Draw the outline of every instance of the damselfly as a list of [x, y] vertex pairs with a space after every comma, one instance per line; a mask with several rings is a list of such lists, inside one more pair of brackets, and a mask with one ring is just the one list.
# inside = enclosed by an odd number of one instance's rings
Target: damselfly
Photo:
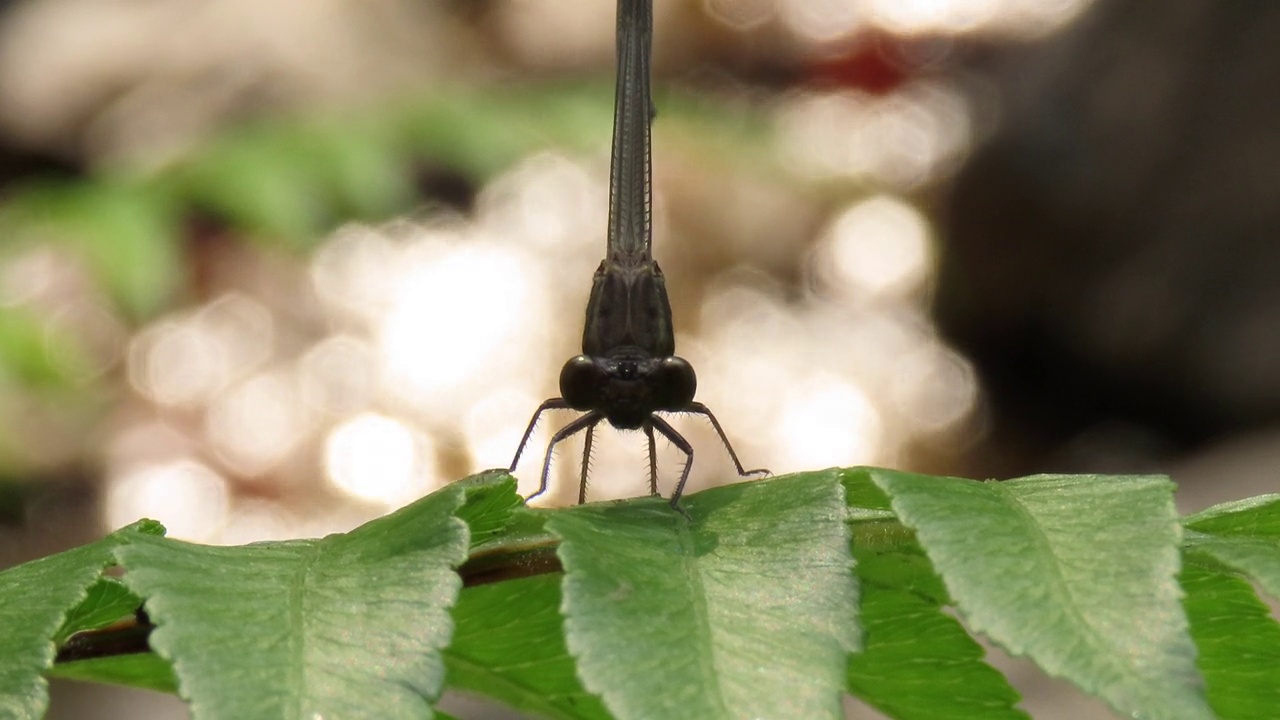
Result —
[[597, 269], [587, 307], [581, 354], [566, 361], [559, 378], [561, 397], [546, 400], [538, 408], [520, 442], [510, 469], [514, 470], [540, 416], [547, 410], [570, 409], [585, 413], [559, 430], [549, 440], [538, 489], [528, 497], [532, 498], [546, 492], [554, 447], [577, 432], [585, 431], [579, 502], [585, 502], [589, 461], [595, 428], [604, 420], [620, 430], [643, 430], [648, 442], [651, 494], [658, 495], [654, 431], [665, 437], [687, 457], [669, 503], [676, 509], [692, 467], [693, 449], [688, 441], [656, 412], [703, 414], [711, 423], [741, 476], [768, 472], [763, 470], [745, 471], [716, 417], [704, 404], [694, 401], [697, 377], [690, 363], [675, 354], [672, 316], [663, 274], [651, 254], [651, 122], [654, 112], [650, 91], [650, 63], [652, 28], [652, 0], [619, 0], [617, 15], [617, 77], [610, 188], [610, 208], [606, 256]]

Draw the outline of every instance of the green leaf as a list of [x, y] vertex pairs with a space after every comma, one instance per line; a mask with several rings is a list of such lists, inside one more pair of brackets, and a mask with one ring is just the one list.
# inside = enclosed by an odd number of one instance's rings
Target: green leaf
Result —
[[145, 318], [159, 311], [175, 294], [181, 277], [176, 218], [172, 199], [168, 194], [142, 185], [101, 180], [90, 183], [32, 188], [14, 200], [0, 215], [0, 236], [12, 236], [30, 242], [50, 241], [72, 249], [84, 259], [97, 278], [134, 319]]
[[175, 187], [178, 193], [197, 207], [228, 219], [235, 227], [288, 242], [298, 249], [313, 240], [336, 220], [330, 207], [331, 198], [321, 182], [314, 177], [309, 166], [283, 138], [294, 129], [264, 125], [250, 127], [220, 138], [198, 156], [166, 173], [160, 180]]
[[853, 610], [857, 602], [842, 485], [828, 472], [715, 488], [685, 499], [689, 519], [673, 511], [662, 499], [650, 498], [619, 504], [586, 505], [553, 513], [546, 528], [563, 540], [558, 553], [565, 570], [563, 608], [568, 646], [578, 661], [580, 676], [588, 690], [598, 693], [618, 720], [645, 718], [710, 720], [741, 717], [838, 718], [848, 653], [858, 647], [858, 630]]
[[57, 663], [48, 671], [47, 676], [81, 681], [114, 684], [172, 694], [178, 693], [177, 681], [171, 665], [155, 653], [143, 652]]
[[173, 664], [182, 696], [189, 700], [193, 718], [265, 719], [331, 717], [429, 718], [443, 680], [442, 650], [453, 632], [449, 612], [461, 584], [453, 568], [465, 559], [469, 543], [468, 525], [456, 516], [468, 496], [489, 499], [491, 493], [511, 492], [511, 479], [497, 475], [480, 484], [455, 484], [351, 532], [316, 540], [264, 543], [241, 547], [205, 547], [174, 541], [141, 542], [118, 550], [128, 586], [146, 599], [146, 608], [155, 625], [150, 645]]
[[844, 484], [847, 501], [851, 512], [851, 520], [895, 519], [889, 498], [871, 479], [870, 468], [852, 468], [845, 470], [827, 471], [836, 473]]
[[382, 220], [409, 208], [413, 199], [409, 160], [384, 123], [374, 119], [364, 120], [327, 118], [323, 120], [311, 119], [306, 125], [284, 128], [279, 134], [280, 145], [290, 152], [292, 164], [303, 166], [318, 183], [340, 220], [350, 218]]
[[143, 602], [117, 579], [109, 577], [99, 577], [95, 583], [89, 588], [83, 600], [69, 611], [61, 627], [54, 636], [54, 642], [60, 646], [73, 633], [101, 628], [128, 616], [132, 616]]
[[[12, 378], [25, 386], [37, 388], [59, 388], [73, 383], [75, 374], [66, 364], [55, 362], [46, 346], [47, 330], [46, 325], [35, 313], [25, 309], [0, 306], [0, 379]], [[63, 357], [71, 360], [70, 364], [74, 367], [83, 356], [78, 353], [78, 348], [64, 348]], [[0, 438], [0, 444], [6, 442]]]
[[1199, 666], [1205, 677], [1208, 699], [1218, 717], [1224, 720], [1249, 720], [1273, 716], [1280, 705], [1280, 624], [1271, 618], [1269, 609], [1257, 597], [1250, 584], [1209, 554], [1191, 551], [1186, 554], [1181, 580], [1186, 595], [1184, 603], [1191, 625], [1191, 631], [1199, 650]]
[[365, 119], [333, 118], [257, 123], [221, 137], [208, 148], [162, 175], [159, 182], [175, 186], [182, 197], [240, 228], [303, 248], [340, 222], [354, 219], [383, 220], [410, 208], [414, 198], [411, 161], [404, 139], [396, 137], [398, 129], [378, 116]]
[[565, 645], [562, 618], [559, 612], [561, 575], [546, 574], [512, 581], [482, 585], [463, 590], [453, 614], [456, 627], [453, 642], [446, 652], [447, 680], [449, 688], [481, 694], [500, 701], [518, 710], [557, 720], [609, 720], [610, 716], [597, 697], [587, 692], [577, 678], [575, 665]]
[[1178, 584], [1180, 529], [1172, 501], [1172, 483], [1161, 477], [1040, 476], [1002, 482], [981, 482], [872, 470], [873, 481], [890, 496], [896, 514], [914, 531], [970, 627], [986, 634], [1014, 655], [1027, 655], [1050, 674], [1068, 679], [1122, 712], [1136, 717], [1189, 719], [1213, 717], [1203, 695]]
[[91, 544], [21, 565], [0, 573], [0, 718], [41, 718], [48, 704], [47, 683], [41, 675], [52, 663], [56, 652], [52, 637], [62, 624], [69, 609], [78, 604], [106, 566], [113, 563], [112, 549], [150, 533], [160, 533], [164, 530], [153, 521], [142, 521]]
[[994, 720], [1002, 718], [1029, 718], [1015, 707], [1020, 697], [1000, 672], [983, 662], [984, 651], [957, 620], [941, 610], [947, 594], [920, 547], [913, 544], [887, 551], [858, 546], [855, 533], [854, 551], [861, 595], [861, 617], [865, 634], [865, 650], [850, 657], [849, 686], [852, 693], [898, 720]]
[[452, 485], [466, 491], [466, 503], [456, 514], [469, 525], [472, 550], [508, 534], [515, 512], [524, 507], [523, 501], [516, 493], [517, 480], [504, 470], [489, 470], [457, 481]]
[[[556, 133], [556, 118], [553, 107], [538, 108], [544, 112], [535, 111], [531, 99], [520, 94], [500, 96], [468, 93], [461, 93], [448, 97], [433, 97], [406, 111], [403, 124], [411, 153], [427, 157], [446, 166], [460, 169], [471, 177], [486, 178], [504, 170], [521, 157], [564, 138], [565, 133]], [[577, 134], [568, 134], [580, 147], [584, 138], [607, 139], [609, 102], [603, 93], [595, 99], [605, 100], [594, 108], [599, 116], [590, 128], [576, 127]], [[551, 133], [560, 137], [548, 137]]]
[[1219, 505], [1184, 519], [1184, 525], [1188, 530], [1187, 547], [1208, 553], [1222, 562], [1247, 574], [1274, 598], [1280, 599], [1280, 495], [1272, 494]]

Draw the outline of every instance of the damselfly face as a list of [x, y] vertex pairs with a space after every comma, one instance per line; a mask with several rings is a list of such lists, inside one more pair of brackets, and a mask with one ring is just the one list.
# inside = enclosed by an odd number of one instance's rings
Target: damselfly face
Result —
[[587, 412], [599, 410], [614, 428], [626, 430], [639, 429], [652, 413], [660, 411], [681, 412], [692, 402], [696, 389], [696, 375], [691, 365], [681, 357], [655, 358], [622, 353], [618, 356], [602, 358], [579, 355], [566, 362], [560, 374], [560, 393], [571, 409]]

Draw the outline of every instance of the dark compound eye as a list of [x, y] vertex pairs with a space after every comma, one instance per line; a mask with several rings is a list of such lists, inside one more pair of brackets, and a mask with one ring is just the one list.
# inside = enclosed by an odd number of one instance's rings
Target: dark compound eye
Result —
[[693, 400], [696, 389], [696, 375], [691, 365], [681, 357], [668, 357], [661, 361], [651, 377], [651, 385], [655, 408], [660, 410], [677, 411], [685, 409]]
[[598, 404], [600, 391], [604, 378], [604, 373], [597, 363], [584, 354], [572, 358], [565, 363], [560, 374], [559, 383], [561, 396], [571, 408], [581, 411], [593, 410]]

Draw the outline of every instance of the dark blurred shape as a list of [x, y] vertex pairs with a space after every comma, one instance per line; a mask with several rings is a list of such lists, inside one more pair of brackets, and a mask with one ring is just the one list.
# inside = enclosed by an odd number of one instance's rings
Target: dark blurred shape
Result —
[[437, 203], [465, 214], [473, 210], [478, 188], [473, 180], [457, 170], [423, 160], [413, 163], [412, 176], [418, 202], [425, 204]]
[[0, 136], [0, 197], [4, 196], [9, 188], [16, 182], [33, 179], [43, 180], [47, 179], [62, 180], [83, 175], [83, 168], [76, 163], [69, 160], [18, 146], [5, 137]]
[[25, 518], [25, 510], [28, 486], [6, 478], [0, 478], [0, 525], [19, 525]]
[[1082, 470], [1115, 469], [1113, 444], [1094, 461], [1079, 453], [1081, 437], [1096, 443], [1097, 428], [1124, 427], [1129, 436], [1146, 435], [1134, 454], [1159, 462], [1162, 447], [1177, 455], [1216, 438], [1280, 421], [1280, 66], [1280, 3], [1178, 0], [1162, 3], [1102, 0], [1079, 24], [1046, 44], [1011, 51], [996, 64], [1003, 105], [1001, 127], [958, 176], [944, 221], [945, 256], [936, 311], [944, 332], [976, 361], [993, 405], [992, 441], [1009, 455], [979, 460], [983, 470], [1003, 474], [1042, 468]]

